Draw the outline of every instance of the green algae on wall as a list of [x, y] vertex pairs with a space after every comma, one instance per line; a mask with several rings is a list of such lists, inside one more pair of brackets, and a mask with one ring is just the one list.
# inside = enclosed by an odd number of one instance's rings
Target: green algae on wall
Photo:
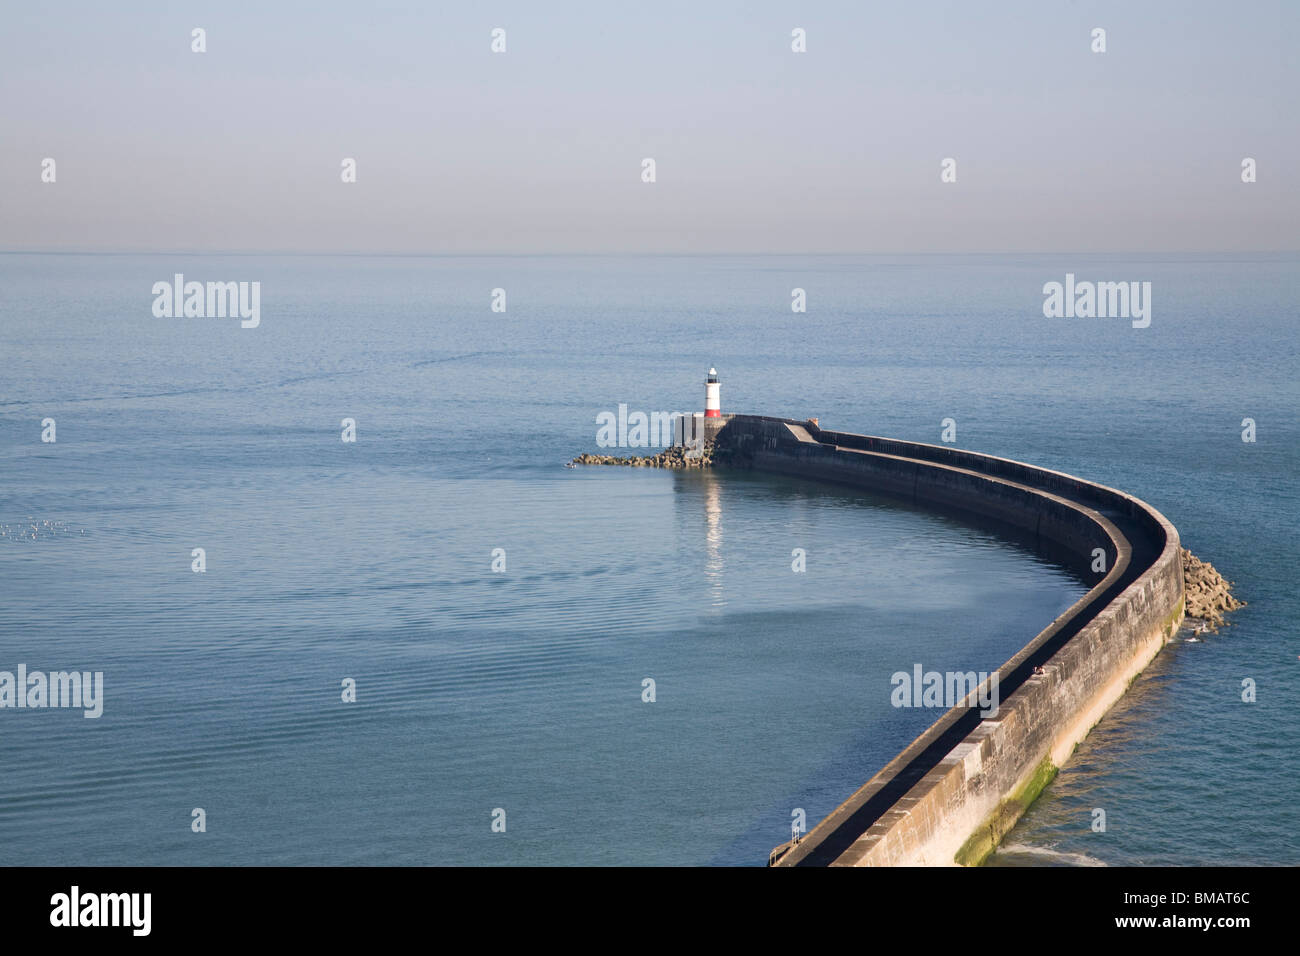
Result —
[[1001, 802], [990, 817], [985, 821], [956, 853], [953, 862], [963, 866], [979, 866], [990, 856], [1005, 835], [1054, 778], [1059, 770], [1049, 758], [1045, 757], [1035, 768], [1026, 782], [1021, 788]]

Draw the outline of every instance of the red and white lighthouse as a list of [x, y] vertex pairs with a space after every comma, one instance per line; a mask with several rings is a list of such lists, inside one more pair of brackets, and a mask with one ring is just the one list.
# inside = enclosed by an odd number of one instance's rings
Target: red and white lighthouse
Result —
[[709, 418], [721, 418], [720, 405], [720, 385], [716, 368], [710, 368], [706, 382], [706, 399], [704, 417]]

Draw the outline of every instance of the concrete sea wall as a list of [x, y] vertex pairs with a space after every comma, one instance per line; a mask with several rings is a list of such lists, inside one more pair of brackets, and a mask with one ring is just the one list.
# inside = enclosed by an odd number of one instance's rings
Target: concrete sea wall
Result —
[[[1177, 531], [1160, 513], [1133, 496], [1065, 474], [1009, 460], [945, 447], [822, 430], [814, 423], [737, 414], [717, 434], [717, 458], [731, 465], [852, 485], [922, 505], [994, 521], [1055, 552], [1095, 585], [998, 670], [1000, 706], [995, 716], [982, 716], [975, 695], [951, 709], [795, 844], [776, 847], [769, 862], [777, 866], [974, 865], [984, 860], [1090, 730], [1176, 631], [1184, 610], [1184, 582]], [[1105, 556], [1104, 571], [1093, 572], [1099, 549]]]

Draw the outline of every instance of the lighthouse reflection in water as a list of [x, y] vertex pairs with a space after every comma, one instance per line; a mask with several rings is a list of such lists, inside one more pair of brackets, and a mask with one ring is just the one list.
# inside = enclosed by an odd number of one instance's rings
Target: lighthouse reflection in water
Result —
[[704, 562], [705, 576], [709, 590], [709, 602], [711, 606], [720, 608], [726, 605], [723, 583], [722, 529], [722, 499], [719, 479], [714, 475], [703, 475], [703, 500], [705, 523], [705, 549]]

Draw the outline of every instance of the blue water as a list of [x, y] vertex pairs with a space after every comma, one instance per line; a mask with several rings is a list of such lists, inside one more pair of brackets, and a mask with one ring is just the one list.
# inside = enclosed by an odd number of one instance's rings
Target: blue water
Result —
[[[1170, 645], [1012, 835], [1002, 862], [1298, 863], [1295, 734], [1300, 707], [1294, 543], [1299, 530], [1296, 257], [889, 257], [437, 258], [1, 255], [0, 272], [0, 669], [104, 671], [104, 716], [90, 721], [74, 710], [0, 710], [0, 863], [106, 864], [389, 863], [763, 863], [799, 808], [815, 823], [938, 715], [888, 703], [895, 670], [993, 670], [1084, 590], [1070, 573], [992, 532], [832, 486], [738, 474], [563, 467], [574, 454], [595, 449], [595, 415], [623, 403], [645, 411], [699, 408], [707, 366], [722, 372], [724, 409], [820, 419], [826, 427], [938, 442], [942, 418], [956, 419], [958, 445], [1080, 474], [1133, 492], [1166, 512], [1193, 551], [1217, 565], [1249, 603], [1219, 637]], [[1085, 278], [1153, 281], [1153, 322], [1043, 319], [1041, 286], [1070, 270]], [[179, 271], [189, 279], [262, 282], [262, 326], [242, 330], [237, 319], [155, 319], [150, 288]], [[793, 287], [808, 290], [808, 314], [789, 312]], [[1242, 417], [1258, 422], [1258, 443], [1240, 441]], [[1258, 702], [1240, 702], [1241, 678], [1257, 681]], [[1095, 806], [1109, 810], [1105, 834], [1089, 829]], [[357, 442], [340, 442], [341, 419], [356, 419]], [[56, 419], [57, 443], [40, 442], [42, 419]], [[191, 549], [205, 548], [207, 571], [191, 572]], [[806, 549], [807, 572], [791, 572], [792, 549]], [[496, 287], [507, 289], [507, 312], [489, 309]], [[493, 809], [506, 810], [506, 833], [491, 832]], [[191, 810], [202, 807], [208, 830], [191, 832]], [[357, 702], [341, 701], [343, 679], [356, 680]], [[642, 702], [643, 679], [655, 680], [656, 701]]]

